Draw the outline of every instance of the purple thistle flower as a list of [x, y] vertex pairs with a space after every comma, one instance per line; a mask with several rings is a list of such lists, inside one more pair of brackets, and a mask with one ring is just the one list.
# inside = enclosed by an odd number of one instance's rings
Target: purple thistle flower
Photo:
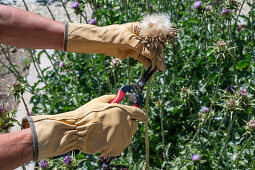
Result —
[[59, 65], [59, 67], [63, 67], [64, 63], [62, 60], [60, 60]]
[[251, 130], [255, 130], [255, 121], [254, 120], [250, 120], [248, 124], [248, 128]]
[[69, 155], [65, 156], [65, 158], [63, 160], [64, 163], [67, 164], [71, 164], [72, 162], [72, 157]]
[[233, 93], [235, 88], [234, 86], [230, 85], [226, 88], [226, 91], [230, 92], [228, 93]]
[[48, 165], [48, 161], [45, 159], [44, 159], [40, 161], [38, 165], [43, 168], [46, 168]]
[[234, 106], [235, 104], [235, 102], [231, 99], [230, 99], [227, 104], [230, 106]]
[[227, 15], [231, 12], [230, 9], [223, 9], [221, 13], [221, 15]]
[[96, 19], [91, 19], [89, 23], [89, 24], [94, 25], [96, 23]]
[[207, 5], [205, 8], [206, 11], [212, 11], [212, 5]]
[[120, 59], [116, 58], [114, 58], [113, 60], [112, 58], [111, 65], [117, 67], [118, 67], [120, 63]]
[[76, 1], [72, 3], [71, 8], [73, 8], [74, 9], [79, 7], [79, 2]]
[[240, 95], [243, 96], [247, 96], [247, 90], [245, 89], [240, 89], [239, 92]]
[[203, 112], [207, 113], [208, 111], [209, 113], [209, 108], [208, 107], [204, 107], [203, 110]]
[[108, 169], [108, 167], [109, 165], [104, 162], [103, 163], [101, 166], [103, 169]]
[[3, 106], [0, 106], [0, 117], [1, 115], [4, 111], [4, 110]]
[[202, 1], [195, 1], [194, 4], [194, 8], [198, 10], [199, 9], [201, 8]]
[[150, 3], [149, 6], [151, 8], [154, 6]]
[[199, 161], [200, 155], [196, 154], [193, 154], [191, 157], [192, 161], [195, 162]]
[[100, 8], [102, 5], [103, 4], [99, 2], [97, 5], [97, 8]]

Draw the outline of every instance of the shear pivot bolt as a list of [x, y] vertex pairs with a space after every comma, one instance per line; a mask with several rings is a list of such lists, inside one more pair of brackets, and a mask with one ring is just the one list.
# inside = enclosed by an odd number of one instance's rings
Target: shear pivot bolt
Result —
[[138, 86], [139, 85], [141, 87], [145, 86], [144, 85], [143, 82], [139, 82]]

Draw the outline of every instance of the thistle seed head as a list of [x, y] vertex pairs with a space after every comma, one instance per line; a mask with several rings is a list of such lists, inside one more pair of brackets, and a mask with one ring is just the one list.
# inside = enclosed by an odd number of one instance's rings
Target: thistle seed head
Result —
[[150, 15], [146, 15], [141, 22], [141, 28], [142, 29], [138, 30], [138, 39], [139, 39], [143, 42], [141, 43], [150, 44], [156, 46], [160, 44], [165, 43], [168, 41], [172, 42], [176, 35], [180, 30], [178, 30], [172, 27], [173, 25], [170, 21], [170, 19], [168, 15], [164, 14], [152, 14]]

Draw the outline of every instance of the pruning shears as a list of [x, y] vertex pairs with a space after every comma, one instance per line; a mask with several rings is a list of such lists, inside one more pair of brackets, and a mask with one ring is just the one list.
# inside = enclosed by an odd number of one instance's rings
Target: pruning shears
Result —
[[[121, 102], [125, 95], [126, 96], [135, 104], [132, 106], [136, 107], [141, 108], [143, 103], [143, 94], [142, 96], [143, 89], [145, 85], [150, 78], [156, 70], [156, 66], [152, 71], [150, 66], [143, 75], [133, 86], [131, 85], [125, 85], [120, 88], [114, 100], [109, 103], [113, 104], [111, 103], [117, 103]], [[135, 92], [136, 91], [138, 92]]]

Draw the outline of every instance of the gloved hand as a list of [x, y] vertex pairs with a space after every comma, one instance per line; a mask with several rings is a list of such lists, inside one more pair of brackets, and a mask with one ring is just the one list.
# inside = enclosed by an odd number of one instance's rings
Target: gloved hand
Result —
[[[64, 50], [69, 52], [86, 53], [101, 53], [109, 56], [116, 57], [121, 59], [125, 59], [129, 56], [139, 61], [148, 67], [152, 64], [152, 60], [156, 54], [156, 49], [150, 45], [146, 45], [142, 43], [139, 44], [140, 40], [137, 39], [138, 35], [138, 29], [140, 29], [140, 23], [136, 22], [134, 23], [130, 23], [119, 25], [113, 25], [101, 27], [96, 26], [87, 24], [78, 24], [72, 23], [66, 24]], [[157, 54], [156, 61], [156, 67], [161, 70], [165, 72], [165, 59]], [[160, 45], [158, 52], [163, 56], [163, 50]]]
[[33, 160], [35, 161], [54, 156], [60, 155], [69, 151], [77, 149], [89, 154], [93, 154], [101, 151], [104, 155], [115, 156], [120, 155], [123, 151], [130, 143], [137, 129], [137, 120], [145, 122], [147, 119], [146, 115], [143, 111], [136, 107], [117, 104], [111, 104], [107, 103], [115, 98], [115, 95], [107, 95], [94, 99], [76, 110], [56, 115], [51, 115], [29, 116], [24, 118], [21, 125], [26, 128], [30, 126], [33, 138], [33, 147], [34, 151], [33, 156]]

